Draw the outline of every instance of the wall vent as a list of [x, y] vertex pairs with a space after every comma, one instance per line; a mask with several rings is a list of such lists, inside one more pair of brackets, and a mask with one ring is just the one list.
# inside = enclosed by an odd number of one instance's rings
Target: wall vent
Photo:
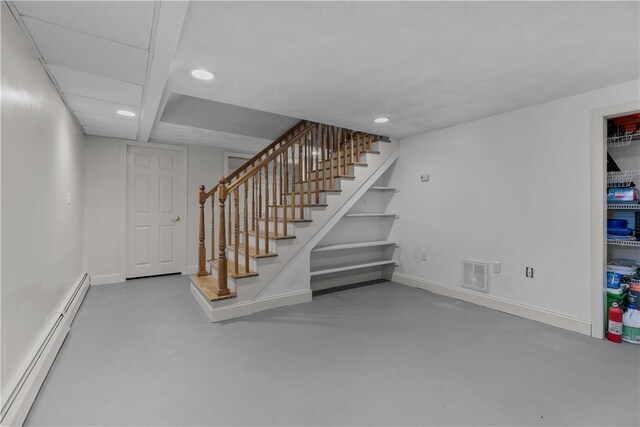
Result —
[[462, 288], [488, 293], [489, 291], [489, 263], [467, 260], [462, 260]]

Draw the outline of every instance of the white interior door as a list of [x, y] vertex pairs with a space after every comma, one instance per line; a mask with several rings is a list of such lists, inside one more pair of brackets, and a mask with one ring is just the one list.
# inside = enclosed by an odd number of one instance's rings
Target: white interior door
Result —
[[180, 272], [180, 243], [183, 230], [179, 205], [179, 191], [182, 187], [181, 152], [172, 150], [129, 146], [127, 152], [127, 256], [126, 277], [130, 278]]

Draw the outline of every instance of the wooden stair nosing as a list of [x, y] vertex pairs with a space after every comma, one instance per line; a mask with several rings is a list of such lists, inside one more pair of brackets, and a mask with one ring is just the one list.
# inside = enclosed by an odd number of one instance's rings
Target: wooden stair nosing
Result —
[[193, 275], [189, 277], [203, 295], [210, 301], [214, 301], [232, 298], [237, 297], [237, 293], [231, 290], [229, 295], [220, 296], [216, 294], [219, 289], [219, 283], [217, 278], [210, 275], [202, 276]]
[[[294, 223], [305, 223], [312, 222], [312, 219], [308, 218], [299, 218], [293, 217], [295, 218], [291, 218], [287, 217], [287, 222]], [[279, 223], [285, 222], [284, 221], [283, 217], [279, 215], [277, 221]], [[260, 217], [257, 219], [265, 221], [265, 217]], [[270, 216], [269, 221], [273, 221], [273, 216]]]
[[[305, 205], [305, 209], [307, 207], [328, 207], [328, 204], [324, 203], [325, 204], [320, 203], [320, 204], [311, 203], [310, 205]], [[275, 207], [284, 207], [284, 205], [282, 204], [276, 204], [274, 205], [272, 204], [267, 205], [272, 208]], [[291, 209], [291, 204], [288, 204], [286, 205], [287, 209]], [[298, 209], [298, 207], [295, 208]]]
[[[269, 235], [269, 239], [274, 240], [281, 240], [294, 239], [297, 237], [294, 235], [289, 235], [285, 236], [279, 233], [277, 234], [279, 235], [274, 235], [274, 233], [270, 232]], [[261, 230], [258, 236], [261, 238], [265, 238], [266, 237], [264, 231]], [[255, 231], [249, 231], [248, 234], [252, 236], [255, 236]]]
[[[343, 191], [340, 189], [319, 189], [318, 192], [321, 193], [340, 193]], [[291, 192], [287, 193], [284, 193], [285, 196], [294, 195], [298, 196], [301, 193], [299, 192], [292, 193]], [[308, 195], [308, 191], [302, 191], [302, 195], [306, 197]], [[312, 196], [314, 195], [315, 191], [316, 190], [312, 190], [311, 192]]]

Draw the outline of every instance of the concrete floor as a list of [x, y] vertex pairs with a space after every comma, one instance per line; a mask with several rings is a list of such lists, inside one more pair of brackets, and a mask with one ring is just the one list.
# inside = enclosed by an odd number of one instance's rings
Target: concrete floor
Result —
[[310, 303], [277, 309], [222, 324], [210, 324], [189, 292], [187, 276], [167, 276], [91, 288], [68, 337], [27, 419], [27, 425], [528, 425], [640, 425], [640, 348], [630, 345], [616, 345], [405, 286], [387, 282], [317, 297]]

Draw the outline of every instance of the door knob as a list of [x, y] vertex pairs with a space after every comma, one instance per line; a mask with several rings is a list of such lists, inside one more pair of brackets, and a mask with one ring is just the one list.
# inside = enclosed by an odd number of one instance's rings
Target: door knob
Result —
[[179, 222], [181, 220], [180, 216], [176, 216], [176, 217], [171, 219], [171, 221], [175, 223], [175, 222]]

